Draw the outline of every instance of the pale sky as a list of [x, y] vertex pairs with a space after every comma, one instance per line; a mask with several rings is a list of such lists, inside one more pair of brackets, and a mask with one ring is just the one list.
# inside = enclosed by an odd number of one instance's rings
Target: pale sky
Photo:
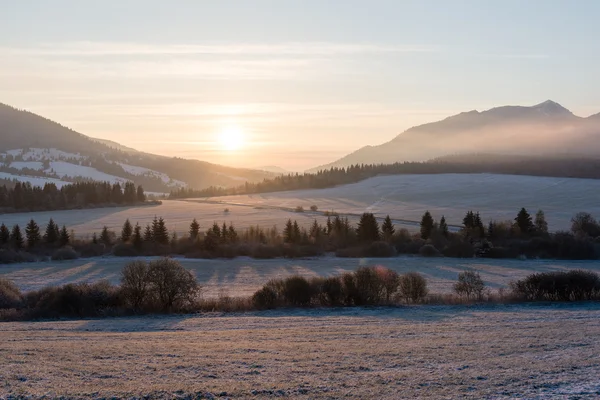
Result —
[[458, 112], [510, 104], [532, 105], [551, 98], [583, 117], [600, 111], [600, 23], [600, 1], [504, 0], [500, 1], [272, 0], [156, 1], [152, 0], [48, 1], [0, 0], [0, 102], [38, 113], [88, 135], [108, 139], [145, 151], [247, 167], [275, 165], [291, 170], [301, 170], [330, 162], [364, 145], [384, 143], [411, 126], [438, 120]]

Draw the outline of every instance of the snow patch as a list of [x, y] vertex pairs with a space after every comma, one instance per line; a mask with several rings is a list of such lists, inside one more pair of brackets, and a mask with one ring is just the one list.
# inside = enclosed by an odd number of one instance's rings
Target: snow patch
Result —
[[188, 185], [184, 182], [170, 178], [167, 174], [157, 171], [143, 167], [125, 164], [123, 163], [116, 163], [119, 165], [128, 173], [138, 176], [144, 176], [155, 177], [160, 179], [169, 186], [174, 187], [185, 187]]
[[62, 178], [68, 177], [72, 178], [81, 177], [97, 181], [106, 181], [112, 183], [125, 183], [129, 181], [127, 179], [107, 174], [91, 167], [83, 166], [61, 161], [50, 162], [50, 168], [45, 172], [52, 172], [52, 171]]
[[43, 170], [43, 163], [38, 161], [15, 161], [10, 163], [10, 168], [13, 168], [21, 170], [27, 168], [27, 169], [38, 170], [40, 171]]
[[73, 182], [63, 181], [58, 179], [43, 177], [37, 177], [25, 175], [18, 175], [2, 172], [0, 172], [0, 179], [12, 180], [16, 180], [23, 183], [28, 182], [33, 186], [39, 186], [43, 187], [47, 183], [53, 183], [59, 188], [72, 183]]
[[25, 161], [36, 161], [70, 159], [82, 160], [86, 158], [78, 153], [70, 153], [59, 150], [55, 148], [31, 148], [26, 151], [23, 149], [18, 149], [8, 150], [6, 154], [15, 157], [21, 156]]

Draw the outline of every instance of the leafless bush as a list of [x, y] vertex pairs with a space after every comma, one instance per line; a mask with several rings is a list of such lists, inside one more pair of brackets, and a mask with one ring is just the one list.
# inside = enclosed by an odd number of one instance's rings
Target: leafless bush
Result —
[[458, 274], [458, 282], [455, 283], [453, 287], [454, 291], [460, 296], [465, 296], [469, 300], [473, 298], [481, 299], [483, 292], [485, 288], [485, 285], [478, 272], [470, 271], [465, 271]]
[[79, 258], [78, 254], [72, 247], [68, 246], [64, 247], [56, 250], [52, 255], [52, 261], [67, 260], [72, 260], [77, 259]]
[[22, 295], [18, 287], [12, 281], [5, 279], [0, 279], [0, 309], [6, 309], [17, 308], [22, 305]]
[[411, 302], [416, 303], [424, 299], [428, 292], [427, 286], [427, 282], [424, 277], [419, 274], [415, 272], [410, 272], [401, 276], [399, 282], [399, 288], [400, 296], [405, 299], [406, 303]]
[[148, 268], [148, 280], [159, 304], [163, 311], [171, 311], [178, 308], [183, 307], [193, 301], [199, 290], [199, 286], [193, 274], [187, 270], [178, 262], [169, 258], [164, 258], [150, 262]]
[[121, 286], [124, 297], [129, 306], [138, 311], [147, 299], [150, 290], [149, 269], [148, 264], [143, 261], [133, 261], [126, 265], [121, 272]]

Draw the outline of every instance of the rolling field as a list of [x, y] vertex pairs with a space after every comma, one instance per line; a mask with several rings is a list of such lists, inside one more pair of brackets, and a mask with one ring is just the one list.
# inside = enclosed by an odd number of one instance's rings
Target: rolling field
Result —
[[249, 399], [279, 398], [324, 399], [411, 399], [415, 398], [448, 399], [591, 399], [600, 397], [600, 306], [595, 304], [545, 306], [541, 305], [478, 307], [439, 306], [394, 308], [299, 310], [222, 315], [115, 318], [98, 320], [0, 323], [0, 396], [31, 396], [49, 398], [153, 398], [176, 399], [214, 398]]
[[[507, 286], [510, 282], [524, 277], [534, 272], [574, 269], [586, 269], [600, 272], [600, 265], [597, 261], [503, 260], [405, 257], [378, 259], [350, 259], [330, 257], [296, 260], [279, 259], [259, 260], [241, 257], [230, 260], [206, 260], [178, 259], [185, 268], [192, 270], [198, 281], [203, 287], [202, 294], [206, 297], [214, 297], [219, 295], [238, 296], [250, 296], [270, 279], [284, 277], [297, 274], [307, 277], [336, 275], [347, 271], [353, 271], [362, 266], [382, 265], [402, 273], [416, 271], [424, 275], [428, 281], [431, 292], [440, 293], [449, 293], [459, 273], [467, 269], [477, 270], [488, 287], [494, 290]], [[12, 280], [23, 290], [34, 290], [49, 285], [58, 285], [75, 282], [91, 282], [106, 279], [115, 284], [119, 283], [121, 268], [132, 259], [125, 258], [108, 257], [68, 261], [58, 261], [4, 265], [0, 265], [0, 277]]]
[[[164, 201], [162, 205], [154, 206], [94, 209], [12, 214], [0, 214], [0, 221], [9, 226], [19, 223], [23, 227], [32, 218], [43, 226], [52, 216], [60, 225], [65, 224], [79, 236], [89, 236], [94, 232], [98, 232], [105, 226], [118, 231], [126, 218], [143, 226], [148, 223], [156, 216], [164, 217], [170, 230], [183, 234], [187, 232], [191, 219], [196, 218], [205, 230], [215, 222], [231, 222], [240, 229], [256, 224], [266, 228], [276, 225], [281, 229], [288, 218], [297, 219], [300, 225], [307, 226], [316, 218], [325, 222], [324, 211], [333, 210], [355, 222], [363, 212], [371, 212], [382, 218], [389, 213], [396, 225], [416, 232], [422, 214], [428, 209], [437, 220], [444, 214], [448, 223], [456, 230], [467, 210], [480, 211], [485, 223], [491, 219], [513, 219], [521, 207], [526, 207], [533, 215], [539, 208], [544, 210], [551, 230], [569, 230], [571, 217], [578, 211], [585, 211], [600, 216], [600, 180], [595, 180], [483, 174], [441, 174], [437, 175], [399, 175], [375, 177], [358, 183], [326, 189], [320, 189], [173, 201]], [[305, 213], [293, 212], [298, 205], [304, 207]], [[308, 209], [314, 204], [318, 207], [318, 212], [312, 212]]]

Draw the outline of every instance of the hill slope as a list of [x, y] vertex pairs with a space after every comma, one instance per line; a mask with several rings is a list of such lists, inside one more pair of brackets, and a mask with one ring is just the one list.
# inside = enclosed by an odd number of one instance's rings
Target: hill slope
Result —
[[167, 157], [140, 152], [113, 142], [89, 137], [52, 121], [27, 111], [19, 110], [0, 103], [0, 178], [34, 182], [37, 184], [45, 182], [54, 182], [58, 184], [80, 180], [104, 180], [112, 182], [132, 181], [143, 186], [147, 191], [166, 192], [178, 187], [204, 188], [210, 186], [237, 186], [242, 181], [256, 182], [274, 175], [270, 172], [227, 167], [202, 161]]
[[600, 119], [597, 115], [586, 118], [576, 116], [558, 103], [549, 100], [531, 107], [517, 106], [507, 106], [494, 108], [481, 112], [475, 110], [458, 114], [439, 121], [410, 128], [390, 141], [380, 145], [364, 147], [332, 163], [316, 168], [310, 171], [333, 167], [342, 167], [355, 164], [388, 163], [407, 161], [421, 161], [452, 154], [487, 153], [525, 155], [549, 155], [564, 154], [592, 156], [600, 156]]

